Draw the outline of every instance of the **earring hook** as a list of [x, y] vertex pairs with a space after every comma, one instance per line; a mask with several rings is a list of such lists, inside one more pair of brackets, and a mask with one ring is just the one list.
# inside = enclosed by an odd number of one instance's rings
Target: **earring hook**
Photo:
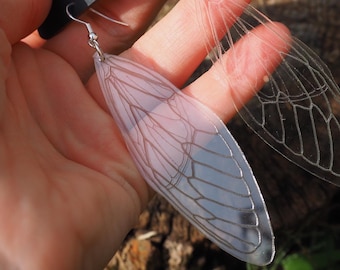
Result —
[[90, 11], [107, 20], [111, 22], [125, 26], [129, 26], [130, 25], [124, 22], [113, 19], [94, 9], [93, 8], [89, 8]]
[[71, 3], [66, 6], [66, 12], [69, 17], [74, 21], [82, 24], [86, 26], [87, 29], [89, 34], [89, 38], [88, 42], [89, 46], [95, 49], [99, 56], [101, 62], [105, 60], [105, 56], [99, 45], [98, 41], [98, 37], [96, 33], [94, 32], [92, 27], [91, 24], [81, 20], [73, 16], [69, 10], [70, 6], [74, 5], [74, 3]]

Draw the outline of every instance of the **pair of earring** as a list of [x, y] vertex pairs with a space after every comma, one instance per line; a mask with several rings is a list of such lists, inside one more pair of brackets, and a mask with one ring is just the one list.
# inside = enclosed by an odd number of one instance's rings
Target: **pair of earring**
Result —
[[[140, 173], [151, 187], [165, 198], [196, 227], [212, 241], [225, 251], [242, 260], [256, 265], [265, 265], [271, 262], [275, 253], [274, 238], [266, 206], [255, 177], [241, 149], [222, 121], [208, 108], [193, 98], [184, 94], [170, 82], [156, 72], [136, 63], [118, 56], [106, 54], [101, 49], [91, 25], [72, 16], [68, 4], [66, 11], [70, 18], [85, 25], [89, 33], [89, 45], [95, 49], [94, 61], [99, 82], [108, 107], [122, 134], [132, 157]], [[283, 55], [281, 67], [276, 71], [268, 74], [269, 92], [261, 92], [256, 96], [263, 112], [268, 103], [279, 107], [287, 103], [293, 108], [296, 127], [300, 130], [299, 115], [295, 110], [304, 109], [313, 116], [314, 109], [325, 105], [318, 104], [316, 97], [321, 98], [328, 102], [332, 95], [336, 101], [340, 96], [340, 92], [328, 70], [318, 57], [298, 40], [293, 39], [290, 52]], [[310, 157], [302, 150], [295, 150], [284, 136], [289, 132], [282, 119], [286, 116], [280, 111], [283, 139], [268, 129], [264, 123], [254, 117], [255, 113], [247, 110], [254, 123], [250, 122], [254, 129], [262, 128], [260, 136], [280, 152], [278, 145], [286, 151], [282, 154], [314, 174], [336, 185], [340, 184], [340, 174], [334, 166], [334, 156], [330, 157], [329, 162], [324, 164], [316, 157]], [[325, 139], [332, 140], [332, 129], [340, 129], [340, 124], [329, 101], [328, 105], [328, 117], [323, 120], [329, 128]], [[254, 28], [244, 19], [232, 14], [235, 18], [236, 35], [242, 36]], [[263, 25], [270, 20], [251, 6], [245, 14]], [[283, 78], [285, 74], [300, 92], [292, 96]], [[231, 48], [234, 42], [231, 32], [227, 32], [226, 39]], [[301, 65], [308, 71], [302, 74], [295, 68], [297, 64]], [[297, 140], [302, 141], [305, 134], [297, 132]], [[320, 156], [320, 148], [316, 148], [316, 156]], [[314, 138], [318, 139], [320, 135], [313, 131]], [[204, 6], [208, 15], [210, 6]], [[312, 79], [306, 79], [307, 72]], [[310, 102], [308, 106], [303, 107], [306, 102]], [[210, 4], [219, 5], [218, 1]], [[332, 128], [329, 119], [333, 121]]]

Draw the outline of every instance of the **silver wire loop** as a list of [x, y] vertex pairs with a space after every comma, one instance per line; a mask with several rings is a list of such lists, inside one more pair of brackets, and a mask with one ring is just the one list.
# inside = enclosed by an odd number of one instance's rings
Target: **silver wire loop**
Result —
[[96, 38], [94, 38], [92, 34], [94, 34], [96, 37], [95, 33], [90, 33], [89, 38], [89, 39], [88, 43], [90, 47], [94, 48], [99, 56], [100, 61], [104, 61], [105, 60], [105, 56], [99, 45], [99, 44]]

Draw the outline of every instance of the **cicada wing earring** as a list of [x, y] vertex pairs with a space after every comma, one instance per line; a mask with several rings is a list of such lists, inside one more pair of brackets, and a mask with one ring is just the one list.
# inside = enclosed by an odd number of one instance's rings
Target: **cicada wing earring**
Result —
[[163, 196], [195, 226], [211, 240], [225, 251], [242, 260], [259, 265], [265, 265], [271, 262], [275, 253], [273, 233], [265, 204], [253, 173], [242, 152], [222, 121], [209, 109], [194, 99], [184, 94], [161, 75], [141, 65], [120, 57], [102, 53], [97, 38], [89, 24], [73, 18], [86, 26], [89, 32], [89, 44], [98, 51], [94, 58], [98, 78], [109, 109], [125, 140], [128, 149], [140, 173], [151, 187]]
[[184, 94], [168, 81], [157, 73], [129, 60], [111, 55], [105, 55], [105, 62], [94, 56], [98, 78], [109, 108], [125, 139], [128, 148], [141, 174], [151, 187], [165, 198], [198, 229], [221, 248], [239, 259], [258, 265], [270, 264], [274, 254], [274, 239], [266, 206], [252, 171], [241, 150], [223, 122], [210, 110], [194, 99]]

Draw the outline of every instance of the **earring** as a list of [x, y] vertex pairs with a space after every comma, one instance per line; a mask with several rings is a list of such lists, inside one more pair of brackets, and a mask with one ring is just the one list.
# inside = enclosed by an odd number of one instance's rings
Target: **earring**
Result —
[[159, 74], [139, 64], [118, 56], [103, 53], [90, 24], [73, 17], [67, 6], [67, 13], [73, 20], [85, 25], [89, 33], [89, 45], [95, 49], [94, 61], [99, 82], [108, 107], [124, 138], [128, 149], [140, 173], [149, 185], [166, 199], [199, 230], [222, 249], [240, 259], [258, 265], [268, 264], [274, 256], [274, 239], [267, 209], [253, 173], [240, 148], [222, 121], [209, 109], [194, 99], [184, 94], [170, 82]]

